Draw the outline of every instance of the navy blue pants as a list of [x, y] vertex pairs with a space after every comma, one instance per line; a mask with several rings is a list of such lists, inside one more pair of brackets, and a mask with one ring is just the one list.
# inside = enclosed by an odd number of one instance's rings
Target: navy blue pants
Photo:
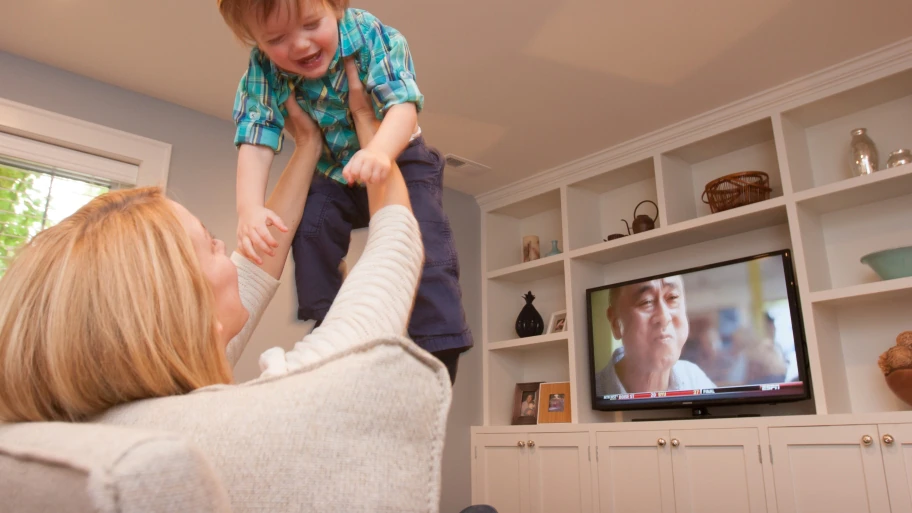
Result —
[[[419, 346], [441, 358], [454, 380], [456, 367], [452, 358], [473, 345], [473, 338], [467, 325], [461, 299], [458, 258], [449, 222], [442, 206], [442, 196], [444, 160], [438, 151], [426, 145], [420, 136], [404, 150], [397, 161], [407, 186], [413, 211], [419, 223], [425, 251], [425, 262], [408, 330], [409, 335]], [[348, 186], [315, 174], [308, 196], [303, 216], [292, 246], [298, 302], [298, 319], [322, 322], [342, 283], [339, 263], [348, 252], [351, 230], [367, 227], [370, 221], [366, 188]]]

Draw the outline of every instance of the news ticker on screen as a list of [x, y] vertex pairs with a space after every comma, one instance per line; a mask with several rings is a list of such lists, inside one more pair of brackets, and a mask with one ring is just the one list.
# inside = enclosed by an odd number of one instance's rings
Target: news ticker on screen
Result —
[[628, 393], [602, 396], [606, 400], [626, 400], [649, 399], [674, 398], [715, 395], [748, 394], [753, 395], [789, 395], [792, 389], [801, 388], [804, 384], [799, 381], [797, 382], [721, 387], [709, 389], [695, 389], [652, 392]]

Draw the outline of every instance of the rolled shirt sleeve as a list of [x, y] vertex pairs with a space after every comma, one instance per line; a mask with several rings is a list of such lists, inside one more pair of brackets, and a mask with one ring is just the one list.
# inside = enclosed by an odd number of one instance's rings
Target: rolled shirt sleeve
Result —
[[406, 39], [398, 30], [382, 24], [376, 17], [364, 11], [359, 11], [361, 30], [369, 57], [365, 87], [372, 97], [378, 117], [382, 117], [393, 105], [412, 102], [419, 113], [423, 109], [424, 97], [418, 88], [413, 60]]
[[266, 67], [270, 64], [260, 57], [258, 49], [252, 49], [247, 71], [241, 77], [237, 90], [233, 114], [236, 125], [235, 145], [248, 144], [267, 146], [277, 152], [281, 150], [283, 139], [282, 133], [285, 121], [284, 103], [288, 96], [290, 87], [286, 84], [273, 84], [275, 75], [267, 73]]

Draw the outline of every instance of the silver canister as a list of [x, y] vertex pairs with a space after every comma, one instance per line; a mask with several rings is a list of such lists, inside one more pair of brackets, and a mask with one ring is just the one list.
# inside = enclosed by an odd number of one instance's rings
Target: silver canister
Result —
[[851, 171], [855, 176], [868, 175], [878, 170], [878, 155], [876, 147], [874, 143], [868, 136], [865, 128], [859, 128], [851, 131], [852, 138], [851, 143]]
[[900, 149], [891, 153], [887, 161], [886, 167], [890, 168], [912, 163], [912, 152], [908, 149]]

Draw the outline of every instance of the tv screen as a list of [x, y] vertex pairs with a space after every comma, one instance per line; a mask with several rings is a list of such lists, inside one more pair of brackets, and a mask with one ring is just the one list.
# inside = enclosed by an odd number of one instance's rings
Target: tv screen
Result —
[[588, 289], [587, 294], [591, 382], [594, 409], [605, 410], [687, 407], [756, 402], [774, 403], [809, 398], [810, 394], [806, 367], [804, 335], [789, 249], [775, 252]]

